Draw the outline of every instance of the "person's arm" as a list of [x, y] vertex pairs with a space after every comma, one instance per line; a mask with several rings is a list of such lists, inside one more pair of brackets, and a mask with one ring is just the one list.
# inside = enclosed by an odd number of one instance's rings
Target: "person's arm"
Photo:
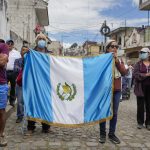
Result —
[[133, 74], [134, 79], [140, 81], [145, 80], [143, 79], [147, 78], [148, 74], [146, 73], [140, 73], [140, 62], [139, 62], [135, 64]]
[[8, 60], [8, 55], [6, 54], [0, 54], [0, 67], [3, 67], [7, 64]]
[[115, 64], [118, 70], [122, 76], [126, 75], [128, 73], [128, 69], [126, 69], [124, 64], [122, 60], [121, 63], [118, 58], [115, 58]]

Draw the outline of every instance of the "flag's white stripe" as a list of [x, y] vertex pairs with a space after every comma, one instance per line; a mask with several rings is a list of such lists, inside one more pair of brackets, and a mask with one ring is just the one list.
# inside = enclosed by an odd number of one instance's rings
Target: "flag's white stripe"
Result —
[[[50, 57], [50, 62], [51, 66], [50, 70], [51, 88], [52, 89], [51, 94], [52, 98], [53, 118], [54, 119], [53, 121], [54, 123], [71, 124], [76, 124], [83, 123], [84, 121], [84, 92], [83, 73], [83, 64], [82, 59], [71, 58], [67, 58], [59, 57], [60, 58], [55, 57], [51, 56], [53, 57]], [[76, 90], [77, 92], [75, 96], [75, 98], [70, 101], [65, 100], [63, 101], [61, 100], [57, 94], [58, 91], [56, 90], [59, 83], [61, 83], [59, 94], [62, 94], [63, 89], [62, 86], [63, 85], [65, 84], [65, 81], [70, 87], [73, 83], [76, 87]], [[71, 86], [73, 92], [74, 91], [72, 87]], [[67, 94], [66, 97], [68, 97]]]

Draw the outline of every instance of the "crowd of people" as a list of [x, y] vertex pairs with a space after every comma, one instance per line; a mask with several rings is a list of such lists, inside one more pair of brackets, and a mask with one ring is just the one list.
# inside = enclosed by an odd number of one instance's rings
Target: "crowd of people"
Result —
[[[141, 130], [144, 126], [144, 122], [147, 129], [150, 130], [150, 94], [149, 90], [150, 88], [150, 50], [146, 47], [141, 49], [139, 53], [139, 61], [133, 65], [129, 59], [126, 65], [117, 55], [118, 45], [115, 40], [109, 40], [106, 44], [106, 53], [113, 53], [114, 58], [115, 62], [114, 76], [113, 107], [113, 116], [110, 121], [108, 137], [113, 143], [118, 144], [120, 143], [120, 140], [115, 134], [117, 123], [118, 110], [121, 97], [124, 99], [130, 99], [130, 91], [132, 86], [134, 82], [134, 91], [137, 98], [137, 128]], [[17, 100], [17, 116], [16, 123], [22, 122], [24, 115], [24, 108], [22, 86], [22, 76], [24, 65], [24, 54], [29, 51], [29, 47], [27, 42], [24, 43], [22, 47], [20, 52], [15, 49], [15, 44], [13, 40], [7, 40], [6, 42], [0, 38], [0, 147], [7, 145], [6, 137], [4, 133], [4, 130], [6, 122], [6, 114], [5, 109], [7, 105], [7, 101], [9, 100], [9, 104], [13, 107], [15, 107], [15, 100]], [[43, 53], [53, 53], [46, 48], [46, 36], [41, 33], [36, 37], [35, 43], [36, 43], [34, 50]], [[106, 122], [102, 122], [104, 123], [100, 123], [100, 134], [99, 143], [106, 143]], [[32, 135], [36, 127], [34, 121], [28, 120], [27, 131], [24, 135]], [[49, 133], [50, 126], [42, 122], [42, 132]], [[145, 117], [146, 112], [146, 119]]]

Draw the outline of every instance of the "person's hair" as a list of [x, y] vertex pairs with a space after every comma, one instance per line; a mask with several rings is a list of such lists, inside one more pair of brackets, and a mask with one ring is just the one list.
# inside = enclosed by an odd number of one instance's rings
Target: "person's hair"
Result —
[[0, 39], [0, 43], [4, 43], [6, 42], [2, 39]]
[[111, 45], [114, 41], [112, 41], [106, 46], [106, 50], [105, 53], [108, 53], [108, 49], [109, 49]]

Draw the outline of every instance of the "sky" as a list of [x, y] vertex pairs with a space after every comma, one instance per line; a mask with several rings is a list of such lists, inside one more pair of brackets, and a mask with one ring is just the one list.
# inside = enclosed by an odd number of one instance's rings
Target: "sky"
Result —
[[143, 25], [147, 25], [148, 23], [148, 12], [146, 11], [140, 11], [139, 8], [139, 0], [53, 0], [49, 0], [48, 8], [49, 16], [49, 25], [46, 29], [50, 38], [55, 41], [59, 41], [64, 44], [63, 45], [64, 47], [68, 47], [74, 43], [79, 43], [77, 44], [81, 45], [87, 40], [91, 41], [104, 42], [104, 38], [99, 31], [105, 19], [106, 21], [108, 26], [110, 27], [111, 31], [119, 27], [132, 26], [137, 26], [139, 27]]

